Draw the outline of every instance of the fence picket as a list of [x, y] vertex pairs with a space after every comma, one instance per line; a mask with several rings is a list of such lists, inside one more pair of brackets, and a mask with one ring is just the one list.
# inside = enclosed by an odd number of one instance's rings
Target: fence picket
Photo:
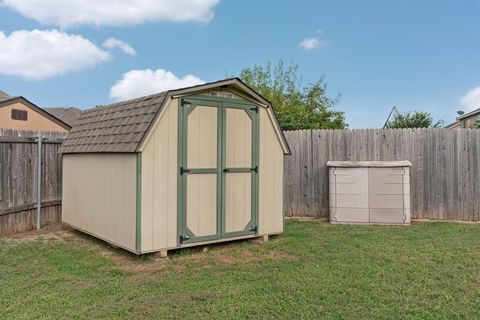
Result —
[[[24, 131], [9, 129], [0, 129], [0, 235], [32, 229], [35, 225], [35, 212], [37, 177], [37, 145], [34, 141], [39, 132], [31, 131]], [[41, 201], [44, 206], [42, 213], [43, 222], [51, 222], [60, 219], [61, 211], [61, 155], [57, 153], [61, 141], [67, 133], [59, 132], [42, 132], [43, 141], [42, 146], [42, 197]]]

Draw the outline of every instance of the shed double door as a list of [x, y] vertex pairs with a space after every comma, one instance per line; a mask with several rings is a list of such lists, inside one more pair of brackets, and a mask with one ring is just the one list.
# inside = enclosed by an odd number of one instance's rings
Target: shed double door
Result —
[[178, 240], [180, 244], [205, 241], [247, 235], [256, 233], [257, 227], [258, 169], [258, 109], [255, 105], [239, 100], [214, 98], [206, 96], [204, 97], [179, 99], [179, 213], [178, 217], [179, 229], [179, 236]]

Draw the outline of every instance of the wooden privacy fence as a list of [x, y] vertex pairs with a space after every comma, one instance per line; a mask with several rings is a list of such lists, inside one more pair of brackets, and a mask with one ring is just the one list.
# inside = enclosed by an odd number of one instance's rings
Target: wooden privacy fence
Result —
[[38, 134], [42, 135], [41, 154], [41, 179], [40, 183], [41, 191], [41, 223], [59, 222], [61, 218], [61, 156], [58, 152], [61, 141], [67, 134], [59, 132], [46, 132], [20, 131], [8, 129], [0, 129], [0, 236], [7, 234], [29, 230], [36, 227], [36, 219], [38, 159]]
[[332, 160], [357, 161], [388, 160], [410, 160], [413, 165], [411, 172], [411, 192], [412, 218], [423, 219], [480, 221], [480, 130], [470, 129], [448, 129], [430, 128], [428, 129], [371, 129], [349, 130], [308, 130], [286, 131], [285, 135], [292, 151], [292, 155], [286, 156], [284, 173], [285, 181], [284, 195], [285, 199], [285, 215], [290, 216], [306, 216], [329, 217], [328, 177], [327, 161]]

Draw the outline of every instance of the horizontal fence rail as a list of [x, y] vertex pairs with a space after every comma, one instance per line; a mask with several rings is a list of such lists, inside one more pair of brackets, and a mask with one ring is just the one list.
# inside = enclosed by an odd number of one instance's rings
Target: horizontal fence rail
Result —
[[329, 217], [328, 177], [327, 160], [349, 161], [408, 160], [412, 162], [411, 175], [411, 194], [412, 218], [423, 219], [480, 221], [480, 130], [470, 129], [451, 129], [429, 128], [427, 129], [370, 129], [348, 130], [308, 130], [286, 131], [285, 135], [292, 151], [292, 155], [286, 156], [284, 173], [285, 181], [284, 195], [286, 216], [304, 216]]
[[61, 221], [61, 184], [62, 166], [61, 157], [58, 150], [66, 133], [58, 132], [46, 132], [24, 131], [9, 129], [0, 129], [0, 236], [12, 233], [24, 231], [35, 228], [35, 213], [37, 201], [37, 183], [38, 149], [37, 138], [40, 134], [42, 138], [41, 151], [41, 179], [40, 183], [41, 189], [41, 222], [45, 223]]

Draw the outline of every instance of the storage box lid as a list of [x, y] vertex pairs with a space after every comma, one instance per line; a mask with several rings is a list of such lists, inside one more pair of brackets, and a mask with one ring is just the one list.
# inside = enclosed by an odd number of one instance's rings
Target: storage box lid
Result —
[[407, 160], [402, 160], [404, 161], [328, 161], [327, 164], [328, 167], [411, 167], [412, 163], [411, 162]]

